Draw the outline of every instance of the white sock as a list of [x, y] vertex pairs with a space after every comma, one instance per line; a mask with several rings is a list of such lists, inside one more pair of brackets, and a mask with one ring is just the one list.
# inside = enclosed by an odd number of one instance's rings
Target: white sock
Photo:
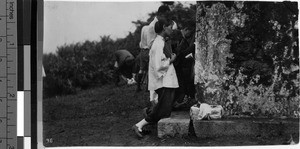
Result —
[[142, 131], [143, 126], [147, 125], [149, 123], [144, 119], [141, 120], [141, 121], [136, 124], [136, 126], [137, 126], [139, 131]]

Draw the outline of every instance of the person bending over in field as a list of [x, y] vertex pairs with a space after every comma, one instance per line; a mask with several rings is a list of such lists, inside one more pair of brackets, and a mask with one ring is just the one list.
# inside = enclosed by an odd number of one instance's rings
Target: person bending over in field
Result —
[[176, 73], [174, 68], [173, 63], [176, 57], [176, 54], [172, 53], [168, 50], [164, 50], [165, 43], [165, 39], [172, 33], [172, 21], [164, 20], [158, 20], [155, 24], [154, 28], [156, 33], [158, 34], [155, 39], [149, 53], [149, 64], [148, 81], [149, 81], [148, 85], [148, 89], [155, 91], [158, 95], [158, 103], [154, 105], [153, 109], [146, 116], [146, 117], [136, 124], [132, 126], [134, 133], [139, 137], [143, 137], [143, 127], [150, 123], [157, 123], [161, 118], [165, 118], [170, 116], [172, 109], [172, 105], [174, 98], [175, 92], [175, 88], [178, 88], [178, 83]]
[[135, 59], [134, 57], [129, 51], [125, 50], [118, 50], [114, 53], [115, 61], [115, 66], [114, 64], [115, 71], [114, 75], [115, 81], [115, 85], [118, 86], [118, 84], [120, 81], [120, 75], [122, 79], [123, 79], [130, 85], [135, 83], [135, 72], [134, 74], [135, 68]]

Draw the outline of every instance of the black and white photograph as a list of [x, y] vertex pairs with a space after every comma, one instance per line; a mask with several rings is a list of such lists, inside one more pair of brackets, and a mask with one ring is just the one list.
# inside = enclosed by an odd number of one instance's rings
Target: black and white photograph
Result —
[[195, 147], [254, 146], [294, 147], [299, 146], [300, 88], [299, 61], [299, 33], [298, 26], [299, 10], [297, 1], [112, 1], [73, 1], [43, 0], [43, 26], [42, 87], [42, 142], [45, 147], [151, 147], [161, 146], [168, 147]]

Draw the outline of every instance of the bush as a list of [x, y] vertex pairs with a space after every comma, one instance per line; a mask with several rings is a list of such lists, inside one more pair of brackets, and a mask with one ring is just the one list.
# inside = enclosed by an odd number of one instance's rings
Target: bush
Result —
[[45, 70], [46, 76], [44, 80], [44, 96], [47, 97], [58, 95], [74, 93], [79, 89], [86, 89], [94, 86], [101, 85], [108, 83], [112, 81], [112, 63], [113, 53], [115, 49], [114, 43], [108, 36], [102, 37], [100, 42], [93, 42], [87, 41], [82, 44], [78, 43], [76, 44], [66, 45], [58, 47], [58, 51], [54, 54], [45, 54], [43, 58], [43, 63]]

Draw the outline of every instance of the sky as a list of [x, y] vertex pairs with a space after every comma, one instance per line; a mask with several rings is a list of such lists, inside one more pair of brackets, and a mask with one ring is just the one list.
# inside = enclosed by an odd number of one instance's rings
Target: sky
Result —
[[157, 11], [158, 7], [161, 5], [161, 1], [127, 2], [99, 2], [91, 1], [87, 2], [81, 1], [56, 1], [46, 0], [44, 3], [44, 47], [43, 52], [46, 53], [55, 52], [58, 46], [80, 42], [84, 42], [85, 40], [96, 41], [100, 41], [100, 36], [109, 35], [112, 39], [123, 38], [130, 32], [135, 31], [135, 25], [130, 22], [140, 20], [147, 21], [149, 13]]

